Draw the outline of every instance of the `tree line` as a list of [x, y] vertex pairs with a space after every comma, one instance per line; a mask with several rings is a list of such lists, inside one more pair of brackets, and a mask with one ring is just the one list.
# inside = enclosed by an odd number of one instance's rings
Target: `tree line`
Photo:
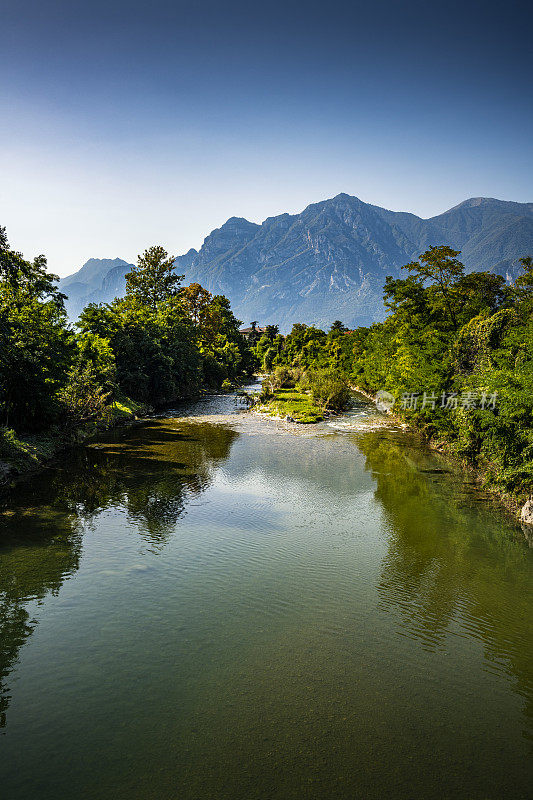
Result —
[[240, 321], [235, 318], [228, 299], [221, 295], [213, 296], [199, 284], [182, 285], [183, 276], [175, 275], [173, 258], [160, 246], [150, 247], [138, 259], [137, 264], [126, 276], [126, 295], [108, 304], [90, 304], [83, 311], [74, 326], [69, 324], [64, 305], [65, 298], [57, 287], [58, 276], [48, 273], [46, 258], [42, 255], [29, 262], [9, 246], [5, 229], [0, 227], [0, 427], [25, 433], [42, 431], [54, 425], [66, 429], [109, 418], [115, 405], [130, 399], [137, 403], [158, 405], [197, 395], [202, 389], [216, 390], [254, 372], [256, 358], [239, 332]]

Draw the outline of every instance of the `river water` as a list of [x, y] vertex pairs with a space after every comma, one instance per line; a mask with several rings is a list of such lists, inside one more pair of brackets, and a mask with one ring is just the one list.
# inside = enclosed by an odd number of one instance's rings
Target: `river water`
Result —
[[511, 800], [532, 797], [533, 687], [533, 552], [520, 529], [468, 480], [361, 399], [348, 415], [316, 426], [297, 426], [240, 412], [231, 395], [173, 409], [163, 416], [84, 448], [17, 489], [0, 514], [0, 796], [6, 800], [108, 800], [398, 799]]

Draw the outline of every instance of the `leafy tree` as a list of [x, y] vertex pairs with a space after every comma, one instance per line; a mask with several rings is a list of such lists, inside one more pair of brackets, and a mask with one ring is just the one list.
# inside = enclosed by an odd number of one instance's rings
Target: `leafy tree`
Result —
[[270, 341], [274, 341], [274, 340], [279, 333], [279, 327], [276, 325], [267, 325], [265, 330], [265, 334]]
[[0, 226], [0, 283], [11, 292], [12, 301], [20, 304], [34, 300], [42, 301], [51, 300], [55, 303], [60, 311], [64, 310], [64, 304], [65, 295], [60, 293], [54, 284], [60, 279], [57, 275], [47, 272], [47, 262], [44, 255], [39, 255], [31, 262], [25, 260], [21, 253], [11, 250], [7, 240], [6, 229]]
[[57, 277], [46, 272], [46, 259], [41, 255], [32, 262], [24, 260], [21, 254], [9, 249], [5, 229], [1, 229], [0, 242], [0, 418], [6, 426], [11, 425], [21, 431], [37, 430], [53, 422], [61, 411], [55, 394], [66, 381], [74, 351], [74, 338], [67, 328], [62, 296], [52, 284]]
[[188, 286], [181, 289], [179, 296], [186, 312], [194, 325], [199, 325], [207, 322], [208, 311], [212, 303], [212, 295], [198, 283], [193, 283]]
[[180, 282], [184, 276], [175, 275], [174, 266], [175, 257], [169, 257], [167, 251], [161, 246], [152, 246], [137, 258], [137, 266], [125, 275], [126, 283], [126, 296], [135, 297], [140, 303], [145, 304], [155, 309], [159, 303], [178, 295]]
[[515, 297], [519, 304], [524, 310], [529, 311], [533, 305], [533, 258], [530, 256], [520, 259], [525, 274], [518, 277], [515, 281], [512, 290]]
[[457, 296], [454, 288], [456, 281], [464, 275], [464, 265], [455, 258], [461, 253], [445, 245], [431, 247], [419, 257], [419, 261], [409, 263], [402, 268], [415, 273], [416, 277], [424, 281], [428, 281], [435, 287], [435, 291], [431, 293], [434, 309], [443, 311], [453, 329], [457, 331], [458, 323], [458, 307]]
[[460, 306], [458, 316], [460, 324], [464, 324], [473, 317], [484, 312], [493, 313], [511, 301], [511, 290], [506, 286], [505, 279], [497, 274], [486, 272], [476, 272], [462, 275], [455, 284], [455, 290]]
[[80, 365], [85, 365], [89, 366], [98, 384], [107, 392], [111, 392], [116, 391], [116, 360], [109, 339], [101, 337], [98, 333], [86, 332], [76, 336], [77, 356], [77, 360]]
[[351, 395], [349, 388], [343, 380], [336, 369], [327, 369], [310, 370], [300, 382], [300, 386], [310, 391], [313, 402], [320, 408], [340, 411], [348, 407]]
[[62, 428], [72, 434], [78, 429], [83, 427], [89, 423], [102, 422], [108, 422], [111, 418], [111, 410], [108, 404], [109, 392], [105, 391], [99, 382], [95, 371], [90, 363], [77, 363], [69, 373], [67, 383], [58, 393], [58, 399], [62, 407]]

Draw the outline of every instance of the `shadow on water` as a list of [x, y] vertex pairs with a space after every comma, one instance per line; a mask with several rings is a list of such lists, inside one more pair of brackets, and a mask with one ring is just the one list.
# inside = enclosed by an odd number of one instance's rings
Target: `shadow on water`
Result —
[[210, 484], [217, 465], [228, 457], [231, 446], [238, 434], [227, 426], [188, 422], [185, 433], [177, 420], [152, 420], [127, 432], [93, 444], [78, 452], [75, 459], [70, 459], [64, 469], [59, 468], [52, 477], [51, 484], [57, 500], [87, 522], [95, 515], [108, 508], [121, 507], [126, 509], [130, 520], [138, 522], [139, 533], [153, 543], [165, 541], [189, 500], [204, 491]]

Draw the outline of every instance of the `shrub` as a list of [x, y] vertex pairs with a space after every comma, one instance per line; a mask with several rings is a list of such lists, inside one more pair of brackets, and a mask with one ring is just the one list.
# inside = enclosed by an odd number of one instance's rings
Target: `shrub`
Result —
[[300, 382], [300, 386], [302, 390], [310, 392], [313, 403], [323, 409], [327, 409], [338, 411], [346, 409], [349, 405], [351, 394], [348, 387], [336, 371], [332, 369], [326, 368], [314, 371], [310, 371], [304, 376]]

